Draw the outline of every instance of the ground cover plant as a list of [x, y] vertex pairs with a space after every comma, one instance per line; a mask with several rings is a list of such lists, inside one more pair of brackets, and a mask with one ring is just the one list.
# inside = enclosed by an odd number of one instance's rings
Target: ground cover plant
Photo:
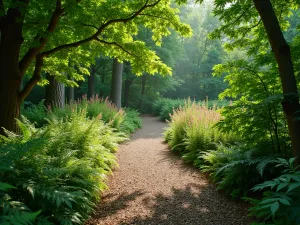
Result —
[[0, 163], [1, 167], [0, 178], [0, 208], [1, 212], [0, 219], [0, 224], [81, 224], [89, 217], [100, 198], [102, 191], [106, 189], [106, 177], [117, 164], [114, 154], [117, 149], [119, 143], [127, 139], [127, 136], [141, 126], [141, 120], [137, 111], [131, 109], [119, 110], [107, 100], [102, 100], [95, 98], [89, 100], [84, 99], [66, 106], [64, 109], [46, 109], [42, 103], [24, 110], [25, 114], [30, 120], [25, 117], [18, 121], [20, 134], [7, 131], [6, 136], [1, 136], [0, 147]]

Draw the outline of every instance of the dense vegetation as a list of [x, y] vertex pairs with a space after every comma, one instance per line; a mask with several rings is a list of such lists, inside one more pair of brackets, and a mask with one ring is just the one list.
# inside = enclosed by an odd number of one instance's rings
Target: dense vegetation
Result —
[[2, 212], [0, 219], [1, 224], [80, 224], [87, 219], [94, 208], [96, 202], [100, 199], [101, 193], [106, 187], [106, 177], [116, 165], [115, 153], [119, 143], [127, 139], [128, 135], [136, 129], [141, 126], [141, 121], [136, 110], [119, 110], [109, 102], [94, 98], [89, 100], [83, 99], [77, 103], [73, 103], [62, 109], [55, 108], [48, 111], [42, 103], [24, 110], [22, 114], [27, 115], [17, 122], [21, 132], [17, 134], [7, 131], [7, 135], [1, 137], [0, 152], [0, 163], [1, 167], [0, 178], [0, 208]]
[[[289, 159], [291, 152], [287, 150], [284, 152], [279, 152], [270, 145], [269, 137], [265, 137], [257, 138], [261, 131], [257, 129], [252, 136], [246, 136], [242, 133], [232, 129], [224, 128], [226, 122], [220, 113], [225, 114], [235, 109], [234, 105], [221, 108], [208, 108], [205, 104], [201, 103], [186, 101], [184, 106], [179, 106], [171, 115], [169, 126], [165, 133], [165, 139], [172, 150], [179, 153], [185, 162], [191, 163], [202, 171], [209, 174], [212, 181], [216, 183], [217, 187], [234, 198], [241, 198], [255, 205], [250, 210], [250, 215], [266, 220], [273, 219], [276, 224], [299, 224], [299, 212], [300, 174], [294, 166], [294, 158]], [[260, 202], [257, 198], [253, 198], [247, 196], [258, 196], [253, 192], [259, 190], [264, 191], [262, 200]]]
[[[250, 215], [259, 220], [261, 224], [288, 224], [295, 225], [300, 223], [299, 197], [300, 191], [300, 176], [296, 161], [299, 154], [295, 153], [297, 141], [293, 143], [292, 134], [299, 139], [299, 133], [291, 133], [294, 128], [299, 127], [297, 111], [293, 115], [293, 129], [284, 105], [288, 94], [282, 95], [282, 87], [283, 78], [275, 75], [282, 72], [278, 60], [279, 56], [274, 55], [274, 40], [270, 40], [271, 34], [265, 35], [262, 20], [253, 16], [253, 8], [247, 13], [249, 17], [258, 19], [256, 20], [246, 23], [246, 15], [236, 22], [236, 27], [229, 25], [229, 21], [234, 21], [237, 17], [233, 12], [238, 13], [237, 9], [244, 9], [244, 5], [237, 1], [226, 7], [219, 2], [215, 4], [214, 13], [226, 23], [213, 31], [211, 35], [215, 38], [221, 38], [224, 34], [231, 40], [223, 43], [227, 50], [231, 50], [232, 57], [214, 66], [213, 70], [215, 76], [224, 78], [228, 85], [218, 96], [222, 99], [231, 99], [233, 103], [214, 109], [202, 103], [187, 102], [183, 107], [179, 100], [161, 100], [153, 104], [154, 112], [159, 108], [162, 117], [167, 107], [156, 107], [160, 105], [169, 105], [168, 116], [171, 112], [169, 127], [165, 133], [165, 139], [173, 151], [179, 152], [185, 161], [191, 163], [202, 171], [209, 174], [211, 179], [219, 189], [235, 198], [241, 198], [254, 205], [250, 209]], [[299, 32], [296, 25], [299, 20], [299, 11], [286, 8], [288, 4], [282, 6], [281, 10], [286, 10], [284, 16], [280, 18], [279, 22], [282, 27], [284, 36], [291, 46], [292, 62], [296, 66], [298, 62], [297, 51]], [[275, 12], [277, 14], [276, 1], [272, 1]], [[296, 77], [295, 85], [300, 86], [299, 77]], [[272, 44], [273, 52], [269, 49], [268, 40]], [[236, 53], [237, 48], [243, 55]], [[260, 8], [254, 0], [256, 8]], [[295, 104], [300, 104], [297, 98]]]
[[198, 1], [142, 0], [125, 1], [37, 0], [0, 0], [0, 212], [0, 224], [82, 224], [89, 216], [105, 187], [105, 178], [116, 164], [114, 154], [119, 143], [127, 139], [142, 124], [138, 113], [152, 113], [169, 124], [164, 136], [171, 149], [181, 155], [184, 160], [208, 174], [217, 187], [234, 198], [241, 198], [253, 204], [249, 212], [261, 224], [300, 225], [300, 173], [300, 107], [298, 90], [300, 86], [299, 56], [300, 42], [299, 24], [300, 20], [299, 1], [263, 0], [202, 0]]

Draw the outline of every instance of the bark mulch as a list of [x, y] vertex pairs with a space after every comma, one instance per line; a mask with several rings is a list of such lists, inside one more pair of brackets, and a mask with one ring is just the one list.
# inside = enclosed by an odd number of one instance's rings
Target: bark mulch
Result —
[[160, 122], [157, 118], [149, 116], [143, 116], [143, 128], [139, 130], [133, 135], [131, 140], [121, 145], [118, 155], [119, 167], [109, 179], [109, 189], [103, 195], [101, 202], [91, 220], [87, 222], [87, 225], [124, 225], [130, 224], [143, 225], [179, 225], [183, 224], [194, 225], [248, 225], [251, 223], [247, 215], [247, 208], [243, 203], [234, 201], [217, 192], [215, 187], [196, 169], [184, 164], [179, 156], [171, 152], [163, 141], [162, 134], [167, 123]]

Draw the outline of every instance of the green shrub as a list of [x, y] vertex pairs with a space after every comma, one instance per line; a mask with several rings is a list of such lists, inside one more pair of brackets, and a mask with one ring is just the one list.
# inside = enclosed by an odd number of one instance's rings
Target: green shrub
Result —
[[205, 152], [203, 152], [200, 157], [202, 163], [198, 165], [201, 170], [210, 174], [211, 178], [217, 183], [218, 188], [223, 190], [234, 198], [238, 198], [242, 196], [246, 196], [251, 188], [255, 185], [269, 178], [276, 176], [279, 171], [274, 169], [273, 165], [276, 158], [276, 154], [268, 153], [261, 148], [251, 149], [251, 150], [245, 146], [238, 145], [234, 146], [227, 146], [219, 144], [216, 150], [212, 150]]
[[185, 105], [174, 111], [171, 117], [171, 122], [169, 122], [169, 126], [165, 133], [165, 139], [168, 143], [173, 151], [179, 151], [185, 161], [197, 164], [199, 163], [199, 156], [202, 152], [216, 148], [216, 143], [220, 143], [220, 142], [225, 144], [234, 143], [236, 139], [235, 135], [232, 133], [223, 133], [218, 130], [215, 125], [221, 118], [219, 113], [214, 109], [209, 109], [205, 106], [190, 101], [186, 101]]
[[23, 108], [21, 109], [23, 116], [27, 118], [30, 121], [35, 124], [36, 127], [42, 127], [46, 122], [45, 118], [49, 117], [48, 116], [47, 113], [48, 113], [46, 108], [44, 105], [44, 101], [42, 101], [35, 105], [29, 104], [31, 105], [25, 108], [27, 109]]
[[136, 110], [128, 108], [125, 108], [125, 116], [123, 121], [120, 126], [120, 131], [126, 134], [129, 134], [134, 132], [134, 131], [142, 126], [142, 121], [140, 117], [139, 116], [139, 112]]
[[[155, 116], [159, 116], [161, 120], [170, 120], [170, 115], [172, 115], [174, 110], [179, 109], [177, 108], [183, 107], [189, 102], [193, 102], [189, 99], [185, 100], [186, 99], [176, 99], [162, 98], [155, 101], [152, 106], [152, 112]], [[224, 106], [229, 105], [229, 102], [225, 100], [215, 100], [211, 101], [203, 101], [198, 102], [198, 104], [203, 105], [210, 109], [215, 108], [219, 108]]]
[[[0, 146], [0, 209], [3, 213], [0, 217], [0, 223], [17, 224], [10, 221], [14, 221], [22, 216], [28, 218], [28, 223], [24, 222], [21, 224], [31, 224], [40, 221], [49, 221], [54, 224], [82, 224], [89, 216], [102, 191], [106, 188], [106, 176], [116, 164], [114, 153], [119, 143], [126, 139], [118, 133], [114, 132], [112, 128], [97, 118], [87, 119], [85, 110], [74, 110], [69, 118], [64, 119], [53, 116], [43, 128], [36, 128], [27, 121], [17, 122], [23, 135], [18, 135], [8, 132], [7, 137], [3, 137]], [[24, 205], [23, 210], [18, 210], [11, 202], [20, 202], [17, 206]], [[1, 189], [1, 185], [7, 187]]]
[[152, 108], [152, 114], [156, 115], [154, 116], [159, 116], [161, 111], [161, 110], [166, 103], [167, 105], [167, 102], [171, 101], [171, 99], [165, 98], [161, 98], [157, 100], [153, 103]]
[[127, 109], [124, 111], [123, 109], [119, 109], [107, 99], [101, 99], [96, 96], [88, 100], [86, 96], [83, 96], [83, 98], [77, 101], [67, 105], [63, 108], [50, 108], [46, 109], [44, 105], [43, 101], [36, 105], [22, 109], [22, 113], [27, 119], [33, 123], [38, 127], [48, 124], [48, 120], [52, 118], [59, 118], [66, 119], [71, 117], [74, 111], [82, 110], [86, 110], [88, 118], [97, 118], [101, 117], [102, 120], [117, 131], [121, 131], [127, 134], [134, 132], [137, 128], [141, 127], [141, 120], [138, 113], [134, 110]]
[[290, 160], [286, 160], [279, 157], [276, 161], [277, 164], [276, 167], [283, 167], [282, 175], [277, 178], [265, 182], [257, 185], [252, 190], [256, 191], [268, 190], [266, 197], [259, 201], [251, 201], [256, 204], [250, 209], [250, 215], [258, 217], [264, 220], [272, 220], [273, 224], [280, 225], [296, 225], [300, 224], [300, 171], [294, 167], [294, 162], [295, 158], [291, 158]]
[[119, 109], [107, 99], [101, 99], [96, 96], [88, 100], [86, 96], [85, 94], [82, 98], [77, 101], [67, 105], [63, 108], [58, 108], [50, 109], [48, 113], [48, 117], [67, 118], [71, 116], [73, 111], [80, 110], [86, 110], [88, 118], [95, 118], [100, 116], [102, 120], [106, 123], [110, 124], [110, 126], [118, 130], [119, 130], [120, 126], [124, 119], [124, 111], [121, 109]]

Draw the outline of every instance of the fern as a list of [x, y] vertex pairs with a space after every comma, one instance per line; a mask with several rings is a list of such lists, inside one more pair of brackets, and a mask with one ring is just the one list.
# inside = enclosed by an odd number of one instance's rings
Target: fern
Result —
[[0, 210], [4, 211], [0, 221], [17, 224], [22, 220], [26, 224], [82, 224], [89, 216], [100, 197], [100, 193], [106, 188], [106, 177], [117, 164], [113, 153], [117, 150], [118, 144], [126, 139], [125, 135], [118, 132], [108, 124], [97, 118], [87, 118], [87, 111], [83, 109], [71, 113], [68, 117], [60, 118], [55, 115], [48, 119], [48, 124], [40, 128], [36, 127], [23, 117], [18, 123], [22, 134], [7, 133], [7, 137], [3, 137], [0, 146]]

